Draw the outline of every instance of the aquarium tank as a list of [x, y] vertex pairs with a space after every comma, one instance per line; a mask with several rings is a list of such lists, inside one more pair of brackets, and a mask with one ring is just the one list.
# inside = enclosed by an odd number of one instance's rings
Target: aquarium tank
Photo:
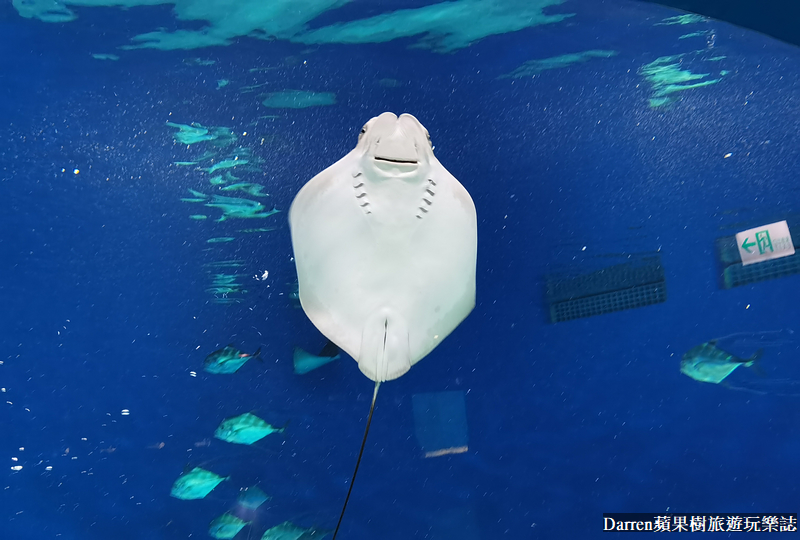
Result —
[[1, 540], [369, 540], [630, 539], [665, 531], [718, 539], [765, 533], [797, 538], [800, 464], [800, 49], [786, 33], [788, 15], [771, 32], [768, 18], [682, 0], [671, 6], [633, 0], [11, 0], [0, 3], [0, 508]]

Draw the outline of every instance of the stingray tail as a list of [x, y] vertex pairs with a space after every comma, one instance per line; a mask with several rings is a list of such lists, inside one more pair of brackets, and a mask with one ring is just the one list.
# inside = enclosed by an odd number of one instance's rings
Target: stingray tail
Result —
[[751, 368], [754, 373], [761, 377], [765, 377], [766, 373], [761, 366], [760, 361], [764, 352], [763, 348], [756, 351], [751, 357], [747, 359], [747, 366]]
[[363, 454], [373, 414], [375, 406], [376, 399], [378, 392], [380, 381], [376, 381], [371, 405], [362, 442], [348, 491], [335, 529], [333, 532], [332, 540], [335, 540], [341, 525], [348, 502], [352, 492], [353, 487], [359, 467]]

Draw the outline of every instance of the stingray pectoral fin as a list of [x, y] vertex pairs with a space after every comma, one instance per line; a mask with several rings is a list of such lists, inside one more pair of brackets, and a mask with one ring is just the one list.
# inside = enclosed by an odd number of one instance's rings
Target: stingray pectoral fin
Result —
[[404, 319], [396, 312], [389, 308], [380, 308], [367, 318], [362, 333], [362, 341], [360, 351], [357, 359], [360, 370], [370, 379], [377, 382], [381, 382], [398, 378], [407, 372], [411, 366], [408, 327]]

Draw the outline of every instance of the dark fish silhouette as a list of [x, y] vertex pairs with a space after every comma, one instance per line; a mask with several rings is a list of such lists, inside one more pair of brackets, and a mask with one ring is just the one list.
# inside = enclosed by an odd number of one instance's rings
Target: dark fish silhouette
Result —
[[204, 370], [211, 373], [220, 374], [229, 374], [234, 373], [240, 369], [250, 358], [258, 357], [261, 351], [260, 347], [252, 354], [245, 353], [230, 345], [227, 346], [212, 353], [207, 356], [204, 362]]
[[763, 355], [763, 349], [759, 349], [751, 358], [743, 359], [725, 352], [717, 347], [717, 340], [713, 340], [691, 348], [683, 357], [681, 362], [680, 371], [686, 375], [698, 381], [719, 384], [735, 370], [740, 366], [752, 367]]

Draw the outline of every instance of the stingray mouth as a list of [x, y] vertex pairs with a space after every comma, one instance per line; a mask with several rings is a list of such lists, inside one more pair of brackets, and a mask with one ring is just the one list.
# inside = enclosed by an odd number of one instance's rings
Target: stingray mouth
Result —
[[373, 155], [373, 167], [376, 171], [380, 171], [384, 176], [393, 177], [416, 175], [421, 163], [415, 156], [406, 155], [401, 157], [395, 154], [392, 158], [385, 155]]
[[390, 158], [386, 157], [374, 156], [375, 161], [387, 163], [391, 164], [408, 165], [418, 165], [418, 161], [412, 159]]

